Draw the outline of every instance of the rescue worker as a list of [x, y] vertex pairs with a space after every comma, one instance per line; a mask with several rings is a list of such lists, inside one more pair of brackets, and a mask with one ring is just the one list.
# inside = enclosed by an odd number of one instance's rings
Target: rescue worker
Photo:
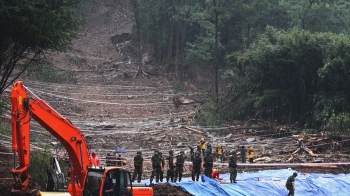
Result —
[[249, 161], [251, 163], [253, 163], [254, 155], [254, 151], [252, 146], [251, 145], [248, 149]]
[[234, 149], [231, 153], [231, 156], [229, 161], [230, 175], [230, 183], [236, 183], [237, 171], [237, 155], [235, 150]]
[[91, 161], [92, 166], [101, 166], [101, 163], [98, 157], [97, 156], [96, 152], [93, 151], [90, 159]]
[[205, 156], [206, 147], [206, 143], [204, 139], [205, 138], [201, 138], [200, 142], [199, 143], [200, 148], [202, 151], [203, 156]]
[[132, 178], [132, 182], [134, 182], [137, 176], [137, 182], [139, 183], [141, 182], [141, 178], [143, 171], [144, 166], [143, 161], [143, 159], [141, 151], [138, 151], [136, 156], [134, 158], [134, 170]]
[[200, 141], [197, 145], [197, 150], [201, 155], [201, 144]]
[[120, 167], [122, 166], [122, 161], [121, 154], [119, 154], [117, 158], [117, 166]]
[[116, 157], [113, 157], [111, 153], [108, 153], [106, 159], [106, 165], [109, 166], [115, 166], [115, 165], [112, 160], [112, 159]]
[[[159, 154], [161, 158], [162, 169], [163, 168], [164, 168], [165, 164], [165, 160], [163, 156], [162, 157], [162, 152], [159, 152]], [[160, 171], [160, 182], [164, 182], [163, 181], [164, 175], [163, 177], [164, 172], [163, 169], [161, 170]]]
[[241, 155], [242, 163], [246, 163], [246, 150], [244, 146], [241, 146], [241, 150], [240, 151]]
[[191, 171], [192, 175], [192, 181], [198, 181], [199, 179], [200, 171], [203, 170], [202, 163], [202, 159], [200, 155], [200, 151], [197, 151], [195, 154], [195, 156], [192, 162], [192, 169], [191, 167], [192, 173]]
[[156, 150], [155, 149], [154, 154], [151, 159], [152, 175], [151, 173], [150, 182], [151, 185], [154, 178], [155, 175], [156, 177], [156, 183], [160, 182], [159, 181], [160, 174], [160, 170], [162, 170], [161, 157], [159, 156], [159, 152], [160, 151]]
[[219, 159], [222, 163], [223, 159], [223, 149], [221, 145], [222, 144], [218, 144], [216, 150], [217, 159]]
[[191, 163], [193, 160], [195, 155], [194, 154], [194, 148], [189, 145], [188, 146], [190, 149], [190, 153]]
[[209, 153], [212, 154], [212, 147], [211, 143], [208, 143], [207, 145], [207, 149], [211, 152]]
[[220, 181], [223, 179], [221, 178], [220, 177], [220, 169], [213, 169], [212, 176], [212, 178], [217, 180]]
[[185, 168], [184, 165], [184, 151], [180, 151], [180, 156], [179, 154], [176, 158], [175, 167], [175, 173], [174, 182], [176, 182], [178, 178], [180, 183], [181, 181], [183, 172]]
[[167, 173], [166, 180], [168, 183], [170, 178], [171, 182], [173, 182], [174, 178], [174, 170], [175, 166], [173, 160], [174, 156], [173, 158], [174, 151], [172, 150], [169, 151], [169, 155], [166, 159], [167, 161], [166, 166], [167, 164]]
[[207, 148], [206, 152], [206, 156], [204, 158], [204, 173], [206, 176], [211, 178], [212, 176], [212, 169], [214, 165], [212, 156], [211, 155], [209, 150]]
[[295, 172], [294, 171], [293, 175], [292, 175], [287, 179], [286, 184], [287, 185], [285, 185], [288, 191], [289, 191], [288, 196], [294, 196], [295, 188], [295, 178], [296, 178], [298, 174]]

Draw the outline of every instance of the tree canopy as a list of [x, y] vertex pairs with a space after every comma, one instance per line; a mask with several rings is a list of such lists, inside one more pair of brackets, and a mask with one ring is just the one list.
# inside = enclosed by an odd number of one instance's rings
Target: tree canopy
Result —
[[0, 29], [0, 73], [1, 77], [0, 86], [0, 94], [18, 78], [23, 71], [34, 62], [40, 60], [40, 54], [45, 50], [50, 49], [54, 51], [64, 51], [68, 49], [72, 39], [76, 37], [75, 29], [76, 31], [82, 22], [74, 17], [75, 9], [79, 4], [81, 0], [2, 0], [0, 3]]

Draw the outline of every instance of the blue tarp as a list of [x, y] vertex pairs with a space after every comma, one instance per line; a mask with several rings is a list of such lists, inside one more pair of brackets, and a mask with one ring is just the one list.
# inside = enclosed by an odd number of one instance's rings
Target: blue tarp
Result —
[[[182, 182], [178, 183], [169, 183], [174, 186], [179, 186], [184, 190], [194, 195], [207, 196], [237, 196], [272, 196], [287, 195], [288, 191], [285, 187], [285, 183], [288, 177], [293, 174], [294, 170], [288, 169], [282, 169], [278, 170], [267, 170], [255, 172], [248, 172], [238, 173], [237, 178], [237, 183], [227, 184], [223, 184], [230, 182], [229, 178], [229, 174], [222, 174], [219, 176], [223, 179], [221, 184], [215, 180], [202, 175], [200, 182], [192, 182], [190, 178], [183, 178]], [[344, 174], [316, 174], [318, 173], [303, 174], [296, 171], [298, 174], [295, 183], [296, 188], [295, 195], [312, 196], [350, 196], [350, 175]], [[149, 179], [142, 182], [149, 184]]]

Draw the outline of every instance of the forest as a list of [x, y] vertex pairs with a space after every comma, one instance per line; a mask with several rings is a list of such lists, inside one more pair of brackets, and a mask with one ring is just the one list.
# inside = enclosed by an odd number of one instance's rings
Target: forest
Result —
[[[202, 108], [199, 120], [202, 124], [213, 125], [236, 119], [263, 119], [274, 123], [285, 124], [295, 127], [313, 130], [327, 130], [332, 131], [336, 134], [345, 134], [350, 126], [350, 107], [349, 103], [350, 93], [350, 39], [349, 35], [350, 19], [350, 2], [343, 0], [206, 0], [154, 0], [142, 1], [132, 0], [133, 10], [135, 18], [134, 35], [140, 47], [140, 56], [147, 51], [157, 63], [164, 67], [164, 72], [171, 75], [178, 81], [190, 81], [198, 86], [204, 83], [197, 77], [201, 70], [210, 70], [211, 85], [207, 88], [210, 99]], [[220, 89], [222, 83], [227, 87]]]

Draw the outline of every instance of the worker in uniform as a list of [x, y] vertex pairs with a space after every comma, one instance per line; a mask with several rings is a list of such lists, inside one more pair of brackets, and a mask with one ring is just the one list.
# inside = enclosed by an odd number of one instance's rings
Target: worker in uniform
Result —
[[220, 143], [219, 145], [218, 143], [216, 150], [217, 159], [219, 159], [222, 163], [223, 159], [223, 148]]
[[112, 159], [116, 157], [113, 157], [111, 153], [108, 153], [106, 159], [106, 165], [109, 166], [115, 166], [115, 165], [112, 160]]
[[206, 156], [204, 158], [204, 173], [206, 176], [211, 178], [212, 176], [212, 169], [214, 165], [213, 159], [211, 155], [209, 150], [207, 148], [206, 152]]
[[156, 183], [158, 183], [159, 182], [160, 172], [162, 169], [161, 158], [159, 154], [159, 152], [160, 151], [156, 150], [155, 149], [154, 154], [151, 159], [152, 173], [150, 179], [150, 183], [151, 185], [154, 178], [155, 175], [156, 177]]
[[174, 180], [174, 171], [175, 165], [173, 161], [174, 157], [173, 158], [174, 151], [172, 150], [169, 151], [169, 155], [166, 159], [167, 173], [166, 180], [168, 183], [170, 178], [171, 182], [175, 181]]
[[90, 159], [91, 161], [92, 166], [101, 166], [101, 163], [98, 157], [97, 156], [96, 152], [93, 151]]
[[229, 161], [230, 175], [230, 183], [236, 183], [237, 171], [237, 155], [235, 150], [234, 149], [231, 153], [231, 156]]
[[192, 146], [188, 145], [188, 146], [190, 149], [190, 153], [191, 163], [193, 160], [195, 155], [194, 152], [194, 148]]
[[203, 156], [205, 156], [206, 147], [206, 143], [204, 139], [205, 138], [201, 138], [200, 142], [199, 143], [200, 148], [202, 152]]
[[248, 149], [249, 161], [251, 163], [253, 163], [254, 155], [254, 150], [252, 146], [251, 145]]
[[136, 156], [134, 158], [134, 170], [132, 178], [132, 182], [134, 182], [137, 176], [137, 182], [139, 183], [141, 182], [141, 178], [143, 171], [144, 166], [143, 161], [145, 159], [143, 159], [141, 151], [138, 151]]
[[211, 143], [207, 143], [207, 148], [209, 151], [211, 155], [212, 153], [212, 147]]
[[293, 175], [292, 175], [287, 179], [286, 184], [287, 185], [285, 185], [288, 191], [289, 191], [288, 196], [294, 196], [295, 188], [295, 178], [297, 177], [297, 173], [295, 172], [294, 171]]
[[241, 155], [242, 163], [246, 163], [246, 150], [244, 146], [241, 146], [241, 150], [240, 151]]
[[[162, 169], [163, 167], [164, 169], [165, 164], [165, 160], [163, 156], [162, 157], [162, 152], [159, 152], [159, 154], [161, 158]], [[164, 173], [163, 169], [161, 170], [160, 171], [160, 182], [164, 182], [163, 181], [164, 175], [163, 177]]]
[[174, 182], [176, 182], [178, 178], [180, 183], [181, 181], [183, 172], [185, 168], [184, 167], [184, 151], [180, 151], [180, 156], [179, 154], [176, 158], [175, 167], [175, 173]]
[[195, 156], [192, 162], [192, 169], [191, 167], [192, 173], [191, 171], [192, 175], [192, 181], [198, 181], [199, 179], [200, 171], [203, 170], [202, 163], [202, 159], [200, 155], [200, 153], [198, 150], [195, 154]]

